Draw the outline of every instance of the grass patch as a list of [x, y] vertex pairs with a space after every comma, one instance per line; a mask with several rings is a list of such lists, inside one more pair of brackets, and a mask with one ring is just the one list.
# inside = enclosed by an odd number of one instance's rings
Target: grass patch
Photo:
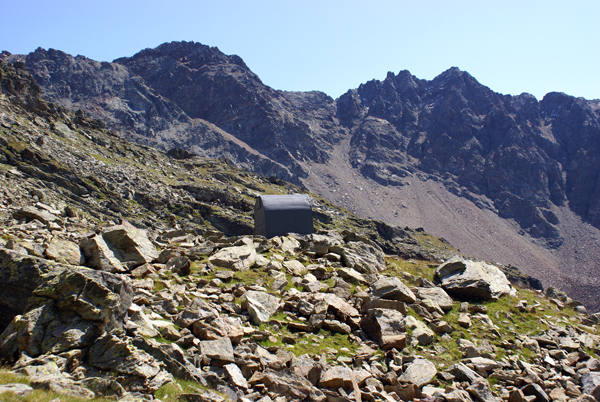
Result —
[[386, 257], [386, 263], [388, 268], [381, 273], [399, 277], [404, 282], [406, 282], [409, 273], [415, 279], [414, 283], [410, 283], [411, 287], [416, 285], [416, 280], [421, 277], [433, 281], [436, 267], [431, 266], [429, 262], [425, 261], [409, 260], [405, 260], [395, 256]]
[[[3, 402], [29, 402], [33, 401], [40, 402], [50, 402], [54, 400], [59, 400], [62, 402], [89, 402], [90, 400], [62, 395], [55, 392], [37, 389], [24, 396], [19, 396], [11, 392], [0, 393], [0, 399]], [[29, 377], [16, 374], [6, 369], [0, 369], [0, 384], [4, 385], [9, 384], [18, 383], [30, 385]], [[92, 402], [105, 402], [114, 401], [114, 399], [97, 397], [91, 400]]]
[[294, 333], [290, 332], [287, 326], [283, 326], [275, 335], [278, 341], [274, 342], [267, 340], [259, 342], [264, 347], [277, 346], [290, 351], [298, 357], [305, 354], [314, 355], [320, 355], [324, 353], [332, 357], [336, 358], [341, 356], [346, 357], [354, 356], [360, 345], [352, 342], [348, 335], [332, 332], [327, 330], [321, 329], [316, 333], [303, 333], [299, 336], [295, 337], [296, 343], [292, 345], [287, 345], [282, 342], [282, 338], [288, 336], [294, 336]]
[[231, 401], [227, 396], [213, 389], [203, 386], [197, 382], [188, 380], [176, 379], [176, 383], [168, 383], [159, 388], [154, 396], [164, 402], [180, 402], [181, 400], [179, 396], [182, 394], [191, 393], [200, 393], [209, 390], [223, 397], [228, 401]]

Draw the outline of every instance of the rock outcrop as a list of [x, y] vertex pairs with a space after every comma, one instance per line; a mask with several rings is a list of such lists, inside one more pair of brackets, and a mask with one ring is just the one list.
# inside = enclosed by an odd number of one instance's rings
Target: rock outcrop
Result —
[[469, 300], [485, 300], [496, 299], [505, 294], [509, 294], [514, 291], [505, 274], [497, 267], [483, 262], [467, 260], [460, 257], [454, 257], [438, 267], [435, 273], [436, 278], [440, 281], [442, 288], [447, 292], [457, 297]]

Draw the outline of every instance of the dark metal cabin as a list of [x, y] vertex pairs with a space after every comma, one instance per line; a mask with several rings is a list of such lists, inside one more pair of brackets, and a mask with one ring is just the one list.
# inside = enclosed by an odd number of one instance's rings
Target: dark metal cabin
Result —
[[298, 194], [292, 195], [264, 195], [257, 197], [254, 210], [255, 234], [267, 237], [282, 236], [289, 233], [308, 234], [313, 233], [313, 215], [310, 202], [310, 198], [306, 195]]

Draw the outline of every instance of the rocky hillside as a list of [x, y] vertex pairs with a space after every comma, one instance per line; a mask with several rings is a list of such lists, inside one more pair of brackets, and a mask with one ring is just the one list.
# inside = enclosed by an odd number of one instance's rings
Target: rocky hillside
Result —
[[265, 238], [251, 235], [253, 198], [259, 194], [286, 194], [304, 191], [293, 184], [243, 171], [223, 161], [198, 157], [178, 148], [166, 154], [152, 148], [130, 143], [103, 127], [104, 123], [40, 100], [40, 88], [22, 63], [0, 63], [0, 362], [0, 396], [7, 400], [196, 401], [408, 401], [592, 401], [600, 392], [600, 354], [599, 315], [588, 315], [585, 308], [554, 287], [541, 294], [539, 283], [514, 269], [463, 258], [445, 241], [419, 231], [362, 219], [311, 194], [317, 234]]
[[509, 96], [495, 93], [467, 73], [453, 67], [431, 81], [421, 80], [404, 71], [364, 84], [335, 100], [319, 92], [304, 93], [277, 91], [263, 84], [238, 56], [228, 56], [216, 49], [196, 43], [174, 41], [107, 64], [53, 50], [38, 49], [28, 55], [1, 54], [3, 60], [24, 62], [41, 87], [42, 96], [72, 110], [82, 109], [88, 116], [104, 121], [107, 127], [126, 138], [165, 150], [177, 147], [202, 156], [225, 157], [238, 166], [268, 177], [273, 176], [299, 184], [363, 217], [374, 218], [396, 226], [424, 227], [428, 232], [450, 239], [462, 250], [477, 257], [513, 265], [551, 285], [561, 286], [596, 311], [600, 306], [594, 296], [600, 289], [600, 236], [598, 212], [598, 152], [600, 137], [599, 102], [551, 92], [540, 101], [529, 95]]

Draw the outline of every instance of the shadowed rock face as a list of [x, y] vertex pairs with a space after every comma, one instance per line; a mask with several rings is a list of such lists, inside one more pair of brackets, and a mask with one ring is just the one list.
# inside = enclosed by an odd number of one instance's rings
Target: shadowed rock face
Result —
[[[527, 94], [512, 96], [495, 93], [466, 72], [453, 67], [430, 81], [417, 79], [407, 71], [391, 73], [382, 81], [372, 80], [334, 100], [320, 92], [287, 92], [275, 90], [263, 84], [238, 56], [227, 56], [215, 48], [191, 42], [171, 42], [110, 63], [93, 61], [82, 56], [74, 57], [60, 51], [39, 49], [26, 56], [2, 54], [2, 60], [22, 60], [38, 82], [43, 96], [69, 108], [84, 110], [89, 116], [100, 119], [127, 138], [164, 149], [177, 147], [202, 156], [224, 157], [239, 166], [266, 176], [273, 176], [310, 187], [312, 191], [326, 195], [322, 183], [329, 183], [350, 202], [347, 208], [363, 212], [369, 208], [358, 193], [345, 188], [351, 181], [337, 179], [346, 175], [364, 180], [374, 192], [406, 186], [410, 180], [434, 181], [442, 184], [445, 190], [516, 226], [511, 237], [528, 236], [539, 250], [558, 250], [554, 269], [572, 265], [561, 248], [572, 250], [576, 241], [569, 238], [576, 232], [584, 233], [586, 222], [600, 230], [600, 190], [598, 173], [600, 166], [600, 101], [576, 98], [560, 93], [549, 93], [540, 101]], [[584, 222], [565, 222], [559, 210], [571, 210]], [[531, 273], [546, 261], [523, 262]], [[394, 211], [389, 210], [383, 220], [394, 221]]]
[[[249, 70], [240, 57], [225, 55], [217, 49], [191, 42], [173, 42], [142, 51], [130, 58], [122, 58], [114, 61], [141, 77], [155, 90], [178, 105], [189, 117], [207, 120], [241, 140], [258, 151], [287, 166], [294, 166], [299, 161], [310, 160], [318, 162], [327, 162], [332, 144], [338, 139], [340, 128], [335, 118], [335, 102], [329, 97], [321, 92], [293, 93], [277, 91], [263, 84], [257, 76]], [[294, 172], [301, 176], [307, 175], [305, 171], [294, 168]]]
[[402, 177], [420, 172], [443, 182], [449, 191], [469, 199], [481, 207], [495, 211], [502, 217], [514, 220], [533, 237], [544, 239], [550, 247], [558, 247], [562, 241], [562, 235], [556, 227], [558, 220], [551, 210], [553, 205], [560, 206], [568, 201], [574, 211], [594, 225], [598, 225], [596, 209], [597, 168], [598, 158], [592, 155], [600, 143], [600, 122], [597, 102], [573, 98], [564, 94], [550, 93], [540, 103], [532, 95], [507, 96], [501, 95], [480, 84], [468, 73], [452, 68], [431, 81], [419, 80], [404, 71], [395, 76], [391, 72], [383, 82], [372, 81], [346, 93], [337, 101], [340, 120], [352, 127], [352, 148], [350, 156], [353, 165], [364, 174], [385, 185], [402, 184]]

